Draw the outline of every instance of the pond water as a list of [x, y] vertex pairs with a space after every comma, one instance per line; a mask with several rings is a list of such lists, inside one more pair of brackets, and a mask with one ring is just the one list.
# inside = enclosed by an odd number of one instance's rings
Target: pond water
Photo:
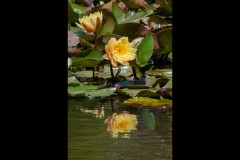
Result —
[[[167, 110], [163, 111], [156, 108], [131, 107], [127, 107], [123, 104], [123, 100], [115, 96], [105, 98], [96, 98], [91, 100], [84, 98], [68, 99], [68, 160], [146, 160], [172, 160], [172, 110]], [[111, 116], [115, 118], [112, 113], [119, 113], [116, 115], [125, 115], [126, 111], [133, 117], [132, 120], [137, 123], [134, 129], [127, 133], [115, 133], [120, 130], [115, 130], [114, 135], [112, 127], [109, 131], [106, 119], [107, 119]], [[122, 123], [118, 125], [124, 125], [123, 121]]]

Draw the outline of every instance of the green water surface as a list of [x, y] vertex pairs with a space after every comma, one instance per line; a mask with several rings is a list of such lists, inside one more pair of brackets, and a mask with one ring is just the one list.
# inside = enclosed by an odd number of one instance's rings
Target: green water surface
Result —
[[[172, 160], [172, 110], [164, 111], [154, 108], [143, 108], [127, 107], [115, 97], [106, 99], [97, 98], [90, 100], [85, 98], [81, 99], [69, 99], [68, 112], [68, 160]], [[121, 112], [124, 111], [128, 111], [129, 113], [137, 115], [138, 123], [137, 130], [130, 133], [129, 138], [125, 138], [120, 136], [117, 138], [113, 138], [107, 130], [107, 125], [103, 122], [114, 112]]]

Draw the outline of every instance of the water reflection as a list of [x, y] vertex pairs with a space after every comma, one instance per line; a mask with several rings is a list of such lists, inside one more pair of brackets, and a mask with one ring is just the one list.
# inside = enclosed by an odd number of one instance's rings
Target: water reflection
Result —
[[90, 113], [94, 115], [95, 115], [96, 118], [103, 119], [104, 117], [104, 107], [97, 107], [99, 108], [92, 109], [84, 108], [80, 108], [80, 111], [86, 113]]
[[137, 126], [138, 122], [137, 117], [135, 114], [130, 114], [129, 112], [125, 111], [123, 112], [117, 113], [113, 113], [109, 118], [105, 120], [105, 124], [107, 124], [107, 130], [109, 133], [110, 131], [113, 138], [118, 138], [121, 133], [121, 138], [130, 138], [130, 135], [131, 131], [137, 130]]
[[155, 160], [172, 160], [172, 111], [157, 108], [129, 107], [124, 105], [122, 97], [112, 96], [114, 97], [106, 97], [106, 99], [96, 98], [91, 100], [78, 98], [74, 99], [69, 99], [68, 126], [68, 160], [77, 160], [81, 159], [86, 160], [103, 160], [107, 158], [110, 160], [118, 160], [122, 159], [127, 160], [144, 160], [148, 159]]

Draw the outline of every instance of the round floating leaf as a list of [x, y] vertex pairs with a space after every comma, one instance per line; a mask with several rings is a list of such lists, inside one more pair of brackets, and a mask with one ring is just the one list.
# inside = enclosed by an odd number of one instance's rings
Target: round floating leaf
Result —
[[167, 24], [167, 21], [162, 17], [158, 15], [152, 15], [154, 16], [150, 16], [150, 18], [148, 20], [148, 25], [150, 28], [151, 29], [156, 27], [156, 25], [161, 25], [159, 26]]
[[80, 86], [69, 86], [68, 89], [68, 95], [71, 97], [85, 97], [85, 93], [92, 92], [90, 91], [95, 91], [97, 88], [97, 86], [89, 86], [91, 85], [87, 86], [83, 86], [79, 85]]
[[146, 27], [140, 24], [136, 23], [128, 23], [124, 24], [115, 24], [113, 32], [113, 34], [117, 34], [116, 35], [128, 37], [129, 41], [131, 41], [139, 37], [144, 37], [149, 31], [150, 30]]
[[153, 50], [153, 39], [152, 35], [148, 34], [150, 35], [148, 35], [143, 39], [138, 47], [137, 54], [137, 56], [136, 61], [139, 66], [144, 67], [147, 63], [150, 58], [151, 58]]
[[121, 9], [116, 3], [112, 3], [112, 10], [114, 17], [119, 25], [120, 24], [125, 20], [125, 14]]
[[72, 76], [72, 72], [68, 70], [68, 77], [71, 77]]
[[73, 11], [73, 10], [69, 2], [68, 5], [68, 24], [73, 24], [75, 27], [75, 22], [77, 22], [79, 17], [79, 16], [80, 15]]
[[[74, 76], [79, 77], [88, 78], [92, 78], [93, 74], [93, 71], [89, 70], [85, 70], [87, 71], [79, 71], [75, 73], [74, 72]], [[98, 71], [94, 71], [95, 75], [98, 75], [100, 73]]]
[[172, 78], [172, 69], [160, 69], [160, 71], [162, 74], [163, 75], [168, 78]]
[[73, 75], [72, 77], [68, 77], [68, 85], [77, 86], [75, 85], [80, 85], [80, 83]]
[[101, 89], [93, 91], [87, 93], [86, 95], [92, 97], [98, 97], [109, 96], [113, 95], [116, 90], [116, 88], [104, 88], [106, 89]]
[[112, 18], [108, 19], [108, 20], [103, 26], [101, 31], [99, 32], [98, 37], [105, 35], [109, 35], [112, 34], [112, 33], [114, 29], [114, 24], [115, 24]]
[[90, 42], [94, 42], [95, 38], [95, 36], [93, 35], [88, 35], [84, 34], [86, 35], [80, 35], [78, 36], [85, 40]]
[[142, 106], [143, 107], [159, 107], [168, 106], [168, 107], [172, 106], [172, 100], [163, 99], [161, 100], [145, 97], [135, 97], [124, 101], [124, 104], [128, 106], [133, 106], [138, 107]]
[[156, 33], [156, 36], [158, 40], [159, 49], [159, 53], [157, 54], [163, 54], [172, 52], [172, 29], [166, 29], [161, 31], [160, 31]]
[[124, 23], [126, 23], [134, 21], [141, 19], [149, 14], [145, 11], [138, 11], [136, 12], [131, 12], [130, 14], [126, 15]]
[[84, 57], [73, 57], [72, 60], [72, 66], [84, 66], [93, 67], [97, 67], [101, 61], [102, 59], [103, 61], [102, 55], [103, 55], [101, 51], [94, 49], [90, 50], [89, 50], [87, 55]]
[[78, 14], [82, 14], [89, 9], [87, 8], [89, 7], [86, 7], [73, 3], [72, 0], [68, 0], [68, 1], [74, 12], [76, 12]]
[[144, 91], [140, 91], [137, 95], [137, 97], [146, 97], [159, 99], [159, 98], [161, 95], [159, 93], [153, 92], [150, 90], [142, 90]]
[[169, 79], [169, 80], [163, 88], [172, 88], [172, 78]]

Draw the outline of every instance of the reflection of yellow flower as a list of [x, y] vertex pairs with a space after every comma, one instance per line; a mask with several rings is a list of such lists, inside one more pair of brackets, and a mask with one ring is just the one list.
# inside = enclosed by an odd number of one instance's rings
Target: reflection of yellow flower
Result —
[[128, 38], [129, 37], [123, 37], [118, 40], [118, 42], [115, 38], [111, 38], [107, 45], [105, 46], [106, 54], [103, 55], [103, 58], [110, 60], [112, 65], [115, 67], [119, 66], [118, 65], [118, 62], [124, 65], [129, 65], [128, 61], [134, 60], [136, 57], [136, 53], [137, 49], [134, 48], [134, 43], [129, 43]]
[[97, 31], [100, 27], [102, 23], [102, 12], [96, 12], [92, 14], [91, 12], [89, 16], [85, 16], [81, 18], [79, 18], [79, 20], [80, 24], [76, 23], [76, 25], [87, 32], [93, 32]]
[[118, 137], [118, 133], [124, 133], [123, 138], [130, 138], [130, 135], [129, 135], [132, 130], [137, 130], [137, 128], [136, 127], [138, 122], [137, 119], [136, 115], [132, 114], [127, 113], [129, 112], [124, 112], [122, 113], [115, 113], [110, 117], [106, 120], [105, 121], [106, 125], [107, 123], [107, 131], [111, 132], [112, 133], [112, 137], [116, 138]]

